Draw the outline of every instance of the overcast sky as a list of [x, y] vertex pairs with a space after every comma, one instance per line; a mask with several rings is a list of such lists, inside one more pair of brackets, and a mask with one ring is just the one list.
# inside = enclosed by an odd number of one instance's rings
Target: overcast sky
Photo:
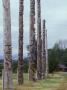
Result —
[[[54, 43], [61, 39], [67, 39], [67, 0], [41, 0], [42, 12], [42, 21], [45, 17], [46, 21], [46, 27], [48, 31], [48, 48], [49, 48], [53, 47]], [[11, 14], [12, 22], [11, 20], [12, 24], [12, 46], [13, 54], [16, 54], [18, 51], [18, 14], [19, 0], [11, 0]], [[29, 1], [31, 0], [24, 0], [24, 6], [25, 4], [24, 11], [24, 54], [25, 56], [27, 52], [26, 49], [27, 44], [28, 46], [29, 40], [29, 10], [30, 12], [29, 7], [30, 9], [29, 5], [30, 3]], [[2, 0], [0, 0], [0, 55], [2, 54], [3, 50], [3, 13], [2, 4]]]

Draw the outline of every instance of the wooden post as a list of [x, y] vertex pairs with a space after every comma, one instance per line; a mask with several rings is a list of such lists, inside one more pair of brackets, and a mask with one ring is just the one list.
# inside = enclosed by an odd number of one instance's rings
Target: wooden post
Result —
[[46, 78], [45, 77], [46, 67], [46, 40], [45, 36], [46, 38], [45, 34], [46, 30], [45, 32], [45, 20], [43, 20], [43, 32], [42, 36], [43, 34], [42, 41], [42, 79]]
[[13, 86], [12, 75], [12, 52], [11, 39], [11, 21], [10, 8], [10, 0], [3, 0], [3, 14], [4, 28], [4, 64], [3, 77], [3, 90], [13, 90]]
[[40, 0], [37, 0], [37, 76], [38, 80], [41, 80], [42, 78], [42, 59], [41, 61], [42, 57], [41, 59], [42, 54], [41, 53], [42, 49], [41, 49], [42, 47], [41, 43], [42, 45], [41, 40], [41, 4]]
[[46, 29], [45, 36], [46, 36], [45, 39], [46, 45], [45, 43], [46, 47], [45, 45], [46, 51], [46, 70], [45, 75], [47, 78], [49, 73], [48, 62], [48, 53], [47, 42], [47, 31]]
[[24, 7], [23, 6], [24, 0], [19, 0], [19, 48], [18, 61], [18, 84], [21, 85], [23, 84], [23, 11]]
[[29, 59], [30, 59], [29, 62], [29, 80], [30, 80], [34, 81], [35, 79], [35, 70], [36, 72], [35, 67], [35, 62], [36, 58], [35, 53], [36, 46], [34, 45], [36, 44], [35, 39], [35, 0], [30, 0], [30, 44], [29, 49], [30, 53], [29, 56], [30, 54]]

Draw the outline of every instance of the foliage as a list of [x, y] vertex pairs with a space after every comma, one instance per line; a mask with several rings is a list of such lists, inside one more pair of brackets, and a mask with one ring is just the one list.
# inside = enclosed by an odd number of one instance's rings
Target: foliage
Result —
[[[66, 66], [67, 66], [67, 49], [60, 49], [56, 43], [52, 49], [48, 49], [48, 55], [49, 69], [50, 74], [51, 73], [57, 70], [58, 68], [58, 64], [62, 64]], [[28, 73], [29, 63], [29, 57], [25, 58], [24, 59], [24, 73]], [[13, 69], [13, 73], [17, 73], [18, 63], [18, 61], [14, 60], [13, 61], [12, 67]], [[3, 60], [0, 60], [0, 75], [2, 75], [3, 64]], [[29, 50], [29, 45], [27, 49]], [[36, 65], [37, 63], [36, 62], [38, 61], [35, 61]], [[36, 49], [36, 51], [37, 51], [37, 50]], [[37, 53], [36, 54], [37, 56]]]
[[24, 59], [24, 73], [28, 73], [29, 63], [28, 57]]
[[48, 53], [49, 57], [48, 55], [49, 67], [49, 72], [51, 72], [51, 73], [56, 70], [59, 63], [57, 51], [51, 49], [48, 51], [49, 55]]
[[3, 64], [0, 64], [0, 77], [2, 74]]
[[[13, 73], [17, 73], [18, 65], [18, 61], [17, 60], [13, 60], [12, 65]], [[24, 58], [24, 73], [28, 73], [28, 69], [29, 65], [28, 62], [28, 58]], [[2, 76], [3, 63], [3, 60], [0, 60], [0, 76]]]
[[18, 61], [13, 61], [12, 65], [13, 73], [17, 73], [18, 63]]
[[49, 71], [52, 72], [58, 69], [58, 65], [61, 64], [65, 65], [66, 67], [67, 65], [67, 49], [60, 49], [58, 45], [56, 43], [55, 46], [51, 49], [48, 50], [48, 56], [49, 60], [48, 58], [49, 64]]
[[[29, 58], [25, 58], [24, 61], [24, 73], [28, 73], [28, 66], [29, 68], [28, 59]], [[12, 65], [13, 71], [13, 73], [17, 73], [18, 65], [18, 61], [16, 61], [14, 60]]]
[[[51, 73], [57, 70], [58, 70], [58, 65], [61, 64], [66, 65], [67, 67], [67, 49], [60, 49], [59, 45], [56, 43], [53, 48], [49, 49], [48, 50], [48, 55], [49, 69], [50, 74]], [[28, 44], [27, 49], [29, 52], [29, 46]], [[36, 49], [36, 57], [37, 55], [37, 48]], [[36, 62], [38, 61], [34, 62], [37, 64]], [[35, 45], [37, 46], [37, 44]], [[29, 57], [29, 54], [28, 55]]]

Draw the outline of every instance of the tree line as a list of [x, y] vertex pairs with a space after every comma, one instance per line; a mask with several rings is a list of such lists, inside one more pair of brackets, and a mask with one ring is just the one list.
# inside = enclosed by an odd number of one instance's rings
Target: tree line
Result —
[[[49, 49], [48, 50], [48, 60], [49, 66], [48, 64], [49, 68], [49, 72], [52, 73], [56, 71], [58, 71], [59, 68], [58, 65], [61, 64], [65, 65], [67, 68], [67, 49], [61, 49], [57, 46], [55, 45], [53, 48]], [[24, 62], [24, 73], [28, 73], [29, 63], [29, 57], [27, 57], [23, 60]], [[12, 65], [13, 69], [13, 73], [17, 73], [18, 64], [18, 60], [13, 60], [13, 64]], [[2, 74], [3, 64], [3, 60], [0, 60], [0, 77]], [[36, 62], [35, 62], [36, 64], [38, 63]], [[28, 50], [28, 49], [27, 48], [27, 50]]]

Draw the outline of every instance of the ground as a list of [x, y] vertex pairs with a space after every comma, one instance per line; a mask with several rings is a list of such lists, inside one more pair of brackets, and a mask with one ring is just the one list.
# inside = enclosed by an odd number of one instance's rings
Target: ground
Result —
[[[31, 82], [28, 80], [28, 74], [24, 74], [24, 79], [25, 77], [24, 84], [22, 86], [18, 86], [17, 83], [16, 75], [13, 75], [14, 80], [13, 78], [14, 82], [14, 90], [67, 90], [67, 73], [63, 73], [59, 72], [61, 73], [57, 73], [51, 74], [49, 75], [48, 79], [46, 79], [41, 81]], [[2, 80], [0, 80], [0, 90], [2, 90]]]

